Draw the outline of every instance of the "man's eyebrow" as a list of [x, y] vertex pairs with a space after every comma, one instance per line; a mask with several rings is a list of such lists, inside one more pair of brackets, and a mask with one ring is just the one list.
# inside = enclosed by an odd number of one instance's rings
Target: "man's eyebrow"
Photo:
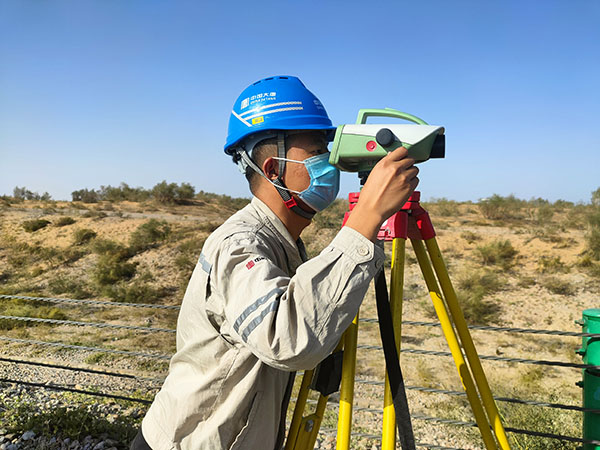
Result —
[[324, 138], [326, 137], [314, 137], [312, 140], [311, 144], [320, 146], [327, 147], [328, 143], [328, 141]]

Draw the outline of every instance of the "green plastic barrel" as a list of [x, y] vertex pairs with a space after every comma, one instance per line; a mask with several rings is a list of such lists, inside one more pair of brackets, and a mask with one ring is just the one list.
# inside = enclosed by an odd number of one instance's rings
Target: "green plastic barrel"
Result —
[[[583, 369], [583, 407], [600, 410], [600, 370], [592, 369]], [[578, 353], [582, 355], [584, 364], [600, 366], [600, 337], [582, 337], [582, 347]], [[589, 412], [584, 412], [583, 425], [583, 439], [590, 440], [600, 441], [600, 414]], [[594, 309], [583, 310], [582, 333], [589, 333], [600, 334], [600, 309], [596, 308]], [[584, 444], [584, 450], [600, 450], [600, 445], [592, 444]]]

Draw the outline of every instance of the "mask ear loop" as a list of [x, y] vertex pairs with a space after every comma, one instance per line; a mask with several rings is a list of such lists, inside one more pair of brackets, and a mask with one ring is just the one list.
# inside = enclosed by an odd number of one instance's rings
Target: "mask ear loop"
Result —
[[[274, 185], [287, 208], [301, 217], [311, 220], [316, 213], [307, 212], [298, 206], [295, 200], [289, 193], [290, 190], [286, 187], [282, 177], [285, 170], [285, 158], [286, 154], [285, 145], [285, 133], [277, 133], [277, 139], [279, 166], [278, 165], [279, 172], [278, 177], [274, 181], [270, 180], [249, 156], [245, 148], [238, 148], [235, 150], [236, 154], [236, 161], [241, 171], [245, 172], [246, 167], [249, 167], [264, 178], [270, 183]], [[299, 193], [296, 190], [291, 192]]]
[[305, 211], [298, 206], [295, 200], [291, 195], [284, 182], [282, 177], [285, 170], [285, 159], [286, 155], [285, 142], [285, 133], [278, 133], [277, 140], [279, 163], [279, 173], [277, 179], [271, 183], [273, 183], [287, 208], [298, 215], [309, 220], [313, 218], [315, 214]]

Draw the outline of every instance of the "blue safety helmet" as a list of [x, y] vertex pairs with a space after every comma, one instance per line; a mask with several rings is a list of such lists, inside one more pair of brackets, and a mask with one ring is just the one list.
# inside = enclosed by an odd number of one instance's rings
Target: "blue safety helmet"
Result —
[[[259, 80], [244, 90], [235, 102], [229, 121], [228, 134], [224, 149], [227, 154], [234, 155], [236, 147], [240, 146], [252, 135], [260, 133], [259, 136], [268, 135], [265, 131], [308, 130], [327, 130], [329, 140], [333, 139], [335, 128], [330, 120], [324, 107], [317, 97], [306, 88], [299, 78], [292, 76], [274, 76]], [[254, 141], [250, 147], [257, 143], [257, 139], [250, 139]], [[253, 149], [246, 146], [247, 153]]]

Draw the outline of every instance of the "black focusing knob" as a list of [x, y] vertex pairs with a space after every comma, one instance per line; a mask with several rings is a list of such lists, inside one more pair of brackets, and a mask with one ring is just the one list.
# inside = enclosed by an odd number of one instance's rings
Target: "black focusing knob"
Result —
[[376, 142], [381, 146], [385, 148], [390, 146], [396, 140], [395, 136], [391, 130], [387, 128], [381, 128], [377, 133], [375, 137], [376, 138]]

